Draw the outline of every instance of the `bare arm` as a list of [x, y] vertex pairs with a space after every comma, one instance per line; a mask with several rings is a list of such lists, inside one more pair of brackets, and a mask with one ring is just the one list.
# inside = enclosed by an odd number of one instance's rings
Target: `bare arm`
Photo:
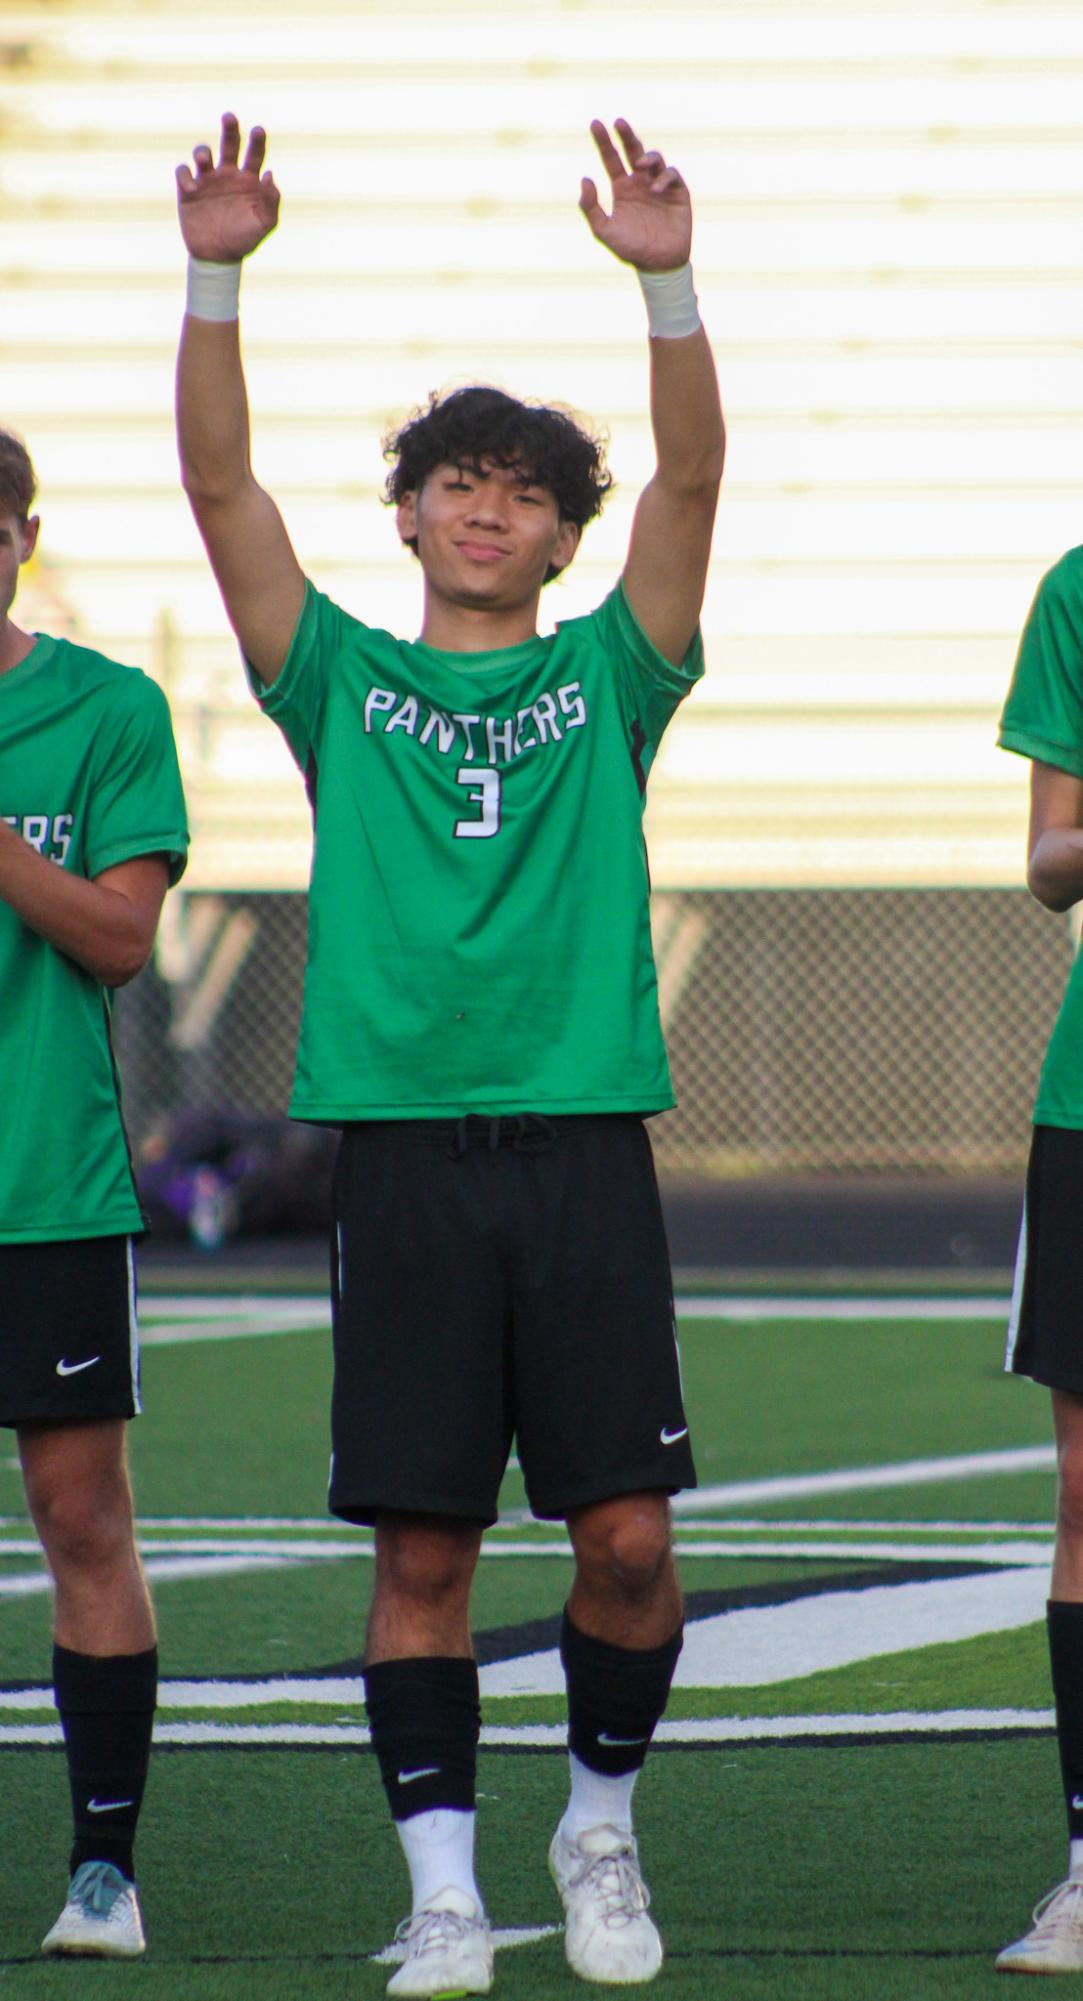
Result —
[[[652, 337], [649, 342], [651, 414], [657, 469], [638, 502], [624, 575], [625, 590], [639, 624], [666, 658], [679, 665], [695, 632], [703, 599], [724, 454], [725, 437], [716, 374], [707, 335], [701, 327], [681, 337]], [[691, 200], [680, 176], [657, 152], [647, 152], [630, 126], [620, 119], [616, 125], [628, 160], [627, 168], [605, 127], [596, 120], [591, 129], [612, 187], [613, 214], [605, 216], [592, 181], [583, 181], [580, 205], [595, 236], [617, 256], [645, 274], [674, 271], [687, 264], [691, 245]]]
[[[247, 658], [265, 684], [274, 681], [283, 665], [301, 608], [305, 581], [276, 504], [253, 477], [250, 461], [248, 405], [241, 360], [238, 322], [205, 319], [188, 313], [183, 324], [177, 372], [177, 427], [182, 480], [233, 626]], [[279, 197], [270, 174], [260, 175], [266, 140], [261, 128], [253, 128], [243, 165], [239, 165], [240, 135], [235, 117], [223, 117], [219, 166], [205, 145], [194, 148], [195, 175], [184, 165], [176, 172], [181, 229], [189, 254], [210, 264], [238, 264], [276, 225]]]
[[135, 977], [150, 955], [169, 878], [168, 862], [160, 855], [141, 856], [119, 864], [91, 880], [72, 874], [39, 854], [10, 826], [0, 821], [0, 897], [29, 928], [107, 987], [120, 987]]
[[1036, 760], [1032, 765], [1027, 880], [1031, 893], [1047, 908], [1061, 913], [1083, 898], [1083, 779]]

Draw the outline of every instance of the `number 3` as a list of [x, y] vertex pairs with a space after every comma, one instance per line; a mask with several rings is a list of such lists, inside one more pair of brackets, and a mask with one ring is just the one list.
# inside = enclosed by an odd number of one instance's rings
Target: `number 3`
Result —
[[456, 773], [456, 782], [469, 788], [469, 802], [480, 807], [480, 818], [458, 820], [453, 831], [458, 838], [488, 838], [500, 832], [501, 816], [501, 778], [498, 770], [491, 768], [475, 768], [463, 767]]

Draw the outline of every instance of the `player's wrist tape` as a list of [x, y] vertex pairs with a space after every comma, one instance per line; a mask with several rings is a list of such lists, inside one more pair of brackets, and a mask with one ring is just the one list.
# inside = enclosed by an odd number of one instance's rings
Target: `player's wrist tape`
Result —
[[697, 331], [701, 325], [691, 267], [689, 263], [675, 270], [659, 272], [636, 271], [647, 308], [649, 333], [651, 338], [683, 338]]
[[240, 262], [220, 263], [190, 257], [188, 265], [186, 310], [189, 316], [209, 321], [230, 322], [239, 319], [239, 292], [242, 266]]

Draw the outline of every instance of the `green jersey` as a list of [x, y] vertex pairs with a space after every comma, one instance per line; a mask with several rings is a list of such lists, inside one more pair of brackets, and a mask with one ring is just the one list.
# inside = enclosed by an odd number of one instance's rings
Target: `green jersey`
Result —
[[308, 785], [315, 827], [304, 1004], [292, 1112], [297, 1118], [335, 1122], [476, 1113], [657, 1111], [674, 1102], [659, 1019], [649, 924], [649, 881], [642, 825], [643, 798], [649, 765], [672, 712], [704, 669], [698, 634], [680, 668], [670, 665], [641, 631], [619, 586], [593, 615], [563, 623], [552, 636], [480, 653], [447, 652], [368, 628], [309, 586], [289, 655], [273, 687], [253, 690], [283, 731]]
[[[1001, 720], [998, 742], [1002, 747], [1083, 778], [1083, 547], [1070, 550], [1042, 579], [1022, 635], [1013, 678]], [[1043, 1065], [1034, 1116], [1036, 1124], [1083, 1129], [1083, 956], [1077, 954]]]
[[[182, 873], [188, 840], [177, 759], [165, 697], [144, 674], [63, 640], [39, 636], [28, 657], [0, 677], [0, 813], [44, 858], [88, 879], [134, 857], [160, 852], [169, 859], [173, 881]], [[122, 1120], [110, 1038], [108, 996], [97, 980], [36, 934], [0, 899], [0, 1072], [5, 1108], [0, 1133], [0, 1242], [88, 1238], [137, 1231], [143, 1227]]]

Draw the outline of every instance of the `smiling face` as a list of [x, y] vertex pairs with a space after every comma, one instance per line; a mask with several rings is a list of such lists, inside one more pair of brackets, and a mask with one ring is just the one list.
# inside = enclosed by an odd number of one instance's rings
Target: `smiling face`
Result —
[[400, 539], [416, 546], [429, 594], [447, 605], [506, 612], [534, 604], [549, 574], [564, 568], [575, 553], [580, 531], [576, 525], [561, 518], [553, 493], [514, 469], [483, 461], [478, 469], [447, 464], [436, 467], [425, 479], [419, 491], [403, 494], [396, 516]]

